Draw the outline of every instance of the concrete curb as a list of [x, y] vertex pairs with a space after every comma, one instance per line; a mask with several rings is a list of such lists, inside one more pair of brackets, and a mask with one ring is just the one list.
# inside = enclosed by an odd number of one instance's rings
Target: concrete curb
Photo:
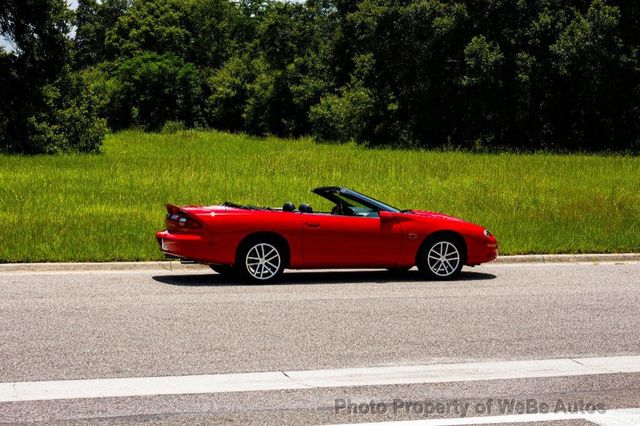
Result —
[[558, 254], [522, 255], [500, 256], [491, 263], [502, 264], [537, 263], [592, 263], [615, 262], [635, 262], [640, 261], [640, 253], [617, 253], [613, 254]]
[[29, 272], [82, 271], [155, 271], [159, 270], [172, 271], [184, 271], [209, 269], [208, 265], [192, 264], [182, 264], [178, 261], [152, 261], [148, 262], [88, 262], [66, 263], [12, 263], [0, 264], [0, 273], [5, 272]]
[[[156, 270], [175, 271], [206, 270], [209, 266], [194, 264], [182, 264], [178, 261], [154, 261], [150, 262], [101, 262], [57, 263], [10, 263], [0, 264], [0, 273], [17, 272], [96, 271], [151, 271]], [[507, 265], [511, 264], [544, 263], [600, 263], [623, 262], [640, 262], [640, 253], [623, 253], [621, 254], [571, 254], [549, 255], [525, 255], [501, 256], [490, 264], [502, 264]]]

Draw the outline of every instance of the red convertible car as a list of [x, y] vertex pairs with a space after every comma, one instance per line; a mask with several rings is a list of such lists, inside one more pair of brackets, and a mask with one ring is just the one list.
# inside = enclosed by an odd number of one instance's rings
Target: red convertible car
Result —
[[494, 236], [484, 227], [439, 213], [417, 210], [401, 210], [347, 188], [337, 187], [319, 187], [312, 192], [330, 201], [334, 208], [329, 212], [315, 212], [309, 204], [294, 205], [288, 202], [281, 208], [245, 206], [228, 202], [215, 206], [181, 206], [167, 205], [166, 230], [155, 233], [161, 249], [167, 256], [210, 265], [213, 270], [222, 274], [240, 274], [253, 281], [264, 282], [276, 280], [286, 268], [296, 269], [317, 268], [383, 268], [400, 272], [417, 265], [418, 269], [432, 279], [449, 279], [455, 277], [465, 265], [473, 266], [496, 259], [499, 247]]

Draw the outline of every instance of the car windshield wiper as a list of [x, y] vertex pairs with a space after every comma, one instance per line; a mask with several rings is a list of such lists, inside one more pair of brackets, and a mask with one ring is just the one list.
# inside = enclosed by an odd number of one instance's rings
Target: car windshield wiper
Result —
[[413, 210], [411, 209], [404, 209], [406, 210], [402, 210], [399, 212], [404, 213], [413, 213]]

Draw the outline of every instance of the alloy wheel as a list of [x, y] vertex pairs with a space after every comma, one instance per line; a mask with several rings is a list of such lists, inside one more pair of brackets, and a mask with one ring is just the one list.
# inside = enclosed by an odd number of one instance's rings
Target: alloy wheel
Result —
[[455, 273], [460, 265], [461, 259], [460, 253], [457, 247], [452, 243], [448, 241], [439, 241], [431, 247], [427, 254], [427, 261], [430, 271], [438, 277], [447, 277]]
[[274, 277], [280, 270], [282, 260], [280, 253], [276, 247], [268, 243], [259, 243], [252, 246], [248, 251], [245, 260], [246, 270], [251, 276], [253, 278], [257, 280], [268, 280]]

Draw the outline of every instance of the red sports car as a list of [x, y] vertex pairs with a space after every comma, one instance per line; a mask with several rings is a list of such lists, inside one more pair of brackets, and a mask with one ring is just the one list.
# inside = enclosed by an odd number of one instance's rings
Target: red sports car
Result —
[[226, 202], [216, 206], [181, 206], [167, 205], [166, 230], [155, 233], [161, 249], [167, 256], [210, 265], [213, 270], [222, 274], [239, 274], [253, 281], [264, 282], [276, 280], [286, 268], [296, 269], [319, 268], [384, 268], [399, 272], [407, 270], [416, 265], [424, 274], [433, 279], [449, 279], [457, 275], [465, 264], [472, 266], [495, 259], [498, 253], [497, 239], [485, 228], [444, 214], [417, 210], [401, 210], [347, 188], [339, 187], [319, 187], [312, 192], [330, 201], [334, 208], [329, 212], [315, 212], [310, 205], [285, 203], [282, 208], [262, 208]]

